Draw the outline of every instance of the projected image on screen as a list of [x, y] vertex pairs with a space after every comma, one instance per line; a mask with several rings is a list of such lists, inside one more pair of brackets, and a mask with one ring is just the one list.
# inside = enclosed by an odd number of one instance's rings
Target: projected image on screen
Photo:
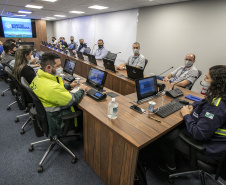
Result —
[[96, 69], [92, 69], [89, 79], [90, 80], [98, 84], [101, 84], [104, 76], [104, 72], [102, 71], [100, 71]]
[[148, 79], [144, 79], [139, 81], [140, 93], [141, 97], [146, 97], [151, 94], [155, 92], [154, 78], [146, 78]]
[[32, 31], [31, 20], [29, 19], [14, 18], [2, 17], [2, 22], [4, 34], [5, 37], [18, 38], [32, 38]]

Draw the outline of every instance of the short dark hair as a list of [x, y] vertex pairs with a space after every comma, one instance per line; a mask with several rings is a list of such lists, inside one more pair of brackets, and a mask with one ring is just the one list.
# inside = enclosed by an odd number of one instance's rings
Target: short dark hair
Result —
[[55, 37], [51, 37], [54, 38], [56, 41], [56, 38]]
[[12, 39], [6, 39], [5, 43], [6, 42], [16, 42], [16, 40]]
[[103, 44], [105, 42], [101, 39], [97, 40], [100, 41], [102, 41]]
[[135, 43], [134, 41], [133, 46], [134, 44], [139, 45], [139, 49], [140, 47], [140, 43], [136, 42]]
[[15, 46], [16, 47], [17, 46], [13, 43], [11, 42], [6, 42], [3, 44], [3, 48], [6, 54], [7, 52], [8, 54], [9, 50], [13, 50]]
[[45, 52], [42, 56], [41, 60], [41, 64], [40, 62], [42, 70], [45, 70], [46, 66], [49, 65], [54, 66], [55, 64], [55, 59], [60, 59], [60, 56], [53, 52]]

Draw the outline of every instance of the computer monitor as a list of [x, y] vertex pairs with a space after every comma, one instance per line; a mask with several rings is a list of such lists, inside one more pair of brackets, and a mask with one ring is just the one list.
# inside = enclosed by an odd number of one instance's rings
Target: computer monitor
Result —
[[138, 79], [134, 82], [136, 83], [137, 97], [138, 101], [139, 101], [146, 98], [157, 94], [158, 92], [157, 84], [157, 80], [156, 76], [152, 76], [150, 77], [139, 79]]
[[63, 71], [71, 75], [73, 75], [73, 74], [75, 70], [76, 62], [75, 61], [71, 61], [67, 59], [66, 58], [64, 66]]
[[102, 89], [104, 85], [106, 79], [107, 73], [107, 72], [94, 68], [91, 67], [89, 73], [89, 74], [87, 78], [87, 82], [91, 84], [91, 85], [99, 88]]
[[90, 63], [91, 63], [95, 65], [97, 65], [96, 59], [94, 55], [88, 54], [87, 55]]

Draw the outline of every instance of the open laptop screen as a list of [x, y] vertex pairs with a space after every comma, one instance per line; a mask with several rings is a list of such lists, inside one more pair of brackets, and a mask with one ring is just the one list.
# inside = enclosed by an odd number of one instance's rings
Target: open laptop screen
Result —
[[157, 82], [156, 76], [150, 76], [152, 77], [144, 78], [136, 80], [136, 84], [137, 94], [138, 101], [146, 98], [150, 96], [152, 96], [158, 93]]
[[67, 74], [73, 75], [73, 74], [75, 70], [75, 64], [77, 64], [73, 61], [71, 61], [67, 59], [66, 58], [64, 68], [64, 72], [69, 73]]
[[89, 82], [96, 84], [99, 86], [103, 86], [104, 85], [107, 73], [101, 70], [95, 69], [96, 68], [91, 68], [89, 72], [89, 74], [88, 78]]

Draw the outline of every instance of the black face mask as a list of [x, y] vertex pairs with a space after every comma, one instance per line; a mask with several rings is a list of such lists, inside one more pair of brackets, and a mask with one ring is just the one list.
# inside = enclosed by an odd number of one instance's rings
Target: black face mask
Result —
[[80, 42], [80, 45], [83, 46], [83, 44], [84, 43]]
[[16, 51], [12, 50], [11, 55], [15, 55]]
[[103, 48], [103, 45], [98, 45], [99, 49]]
[[71, 40], [72, 43], [74, 40]]

